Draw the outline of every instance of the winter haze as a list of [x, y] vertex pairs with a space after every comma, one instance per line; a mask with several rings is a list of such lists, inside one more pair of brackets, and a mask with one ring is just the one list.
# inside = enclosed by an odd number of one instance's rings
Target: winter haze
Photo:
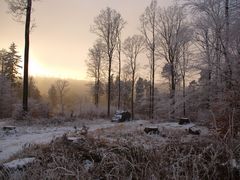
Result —
[[0, 0], [0, 179], [57, 179], [133, 180], [183, 179], [206, 180], [224, 179], [229, 180], [240, 179], [240, 0], [58, 0]]
[[[90, 32], [90, 27], [93, 23], [94, 18], [98, 15], [101, 9], [108, 7], [113, 8], [120, 12], [123, 17], [127, 22], [127, 24], [123, 32], [123, 38], [138, 32], [139, 24], [139, 17], [150, 2], [150, 0], [139, 0], [135, 1], [123, 0], [72, 0], [68, 1], [64, 0], [43, 0], [38, 2], [34, 2], [34, 10], [33, 14], [34, 22], [36, 25], [31, 34], [30, 63], [30, 74], [34, 75], [60, 77], [62, 78], [87, 79], [86, 72], [86, 66], [84, 61], [87, 60], [88, 50], [92, 45], [96, 38], [94, 34]], [[4, 0], [0, 0], [0, 33], [1, 35], [0, 48], [8, 48], [10, 43], [15, 42], [21, 55], [23, 55], [24, 39], [24, 24], [18, 23], [12, 20], [12, 17], [7, 14], [8, 10], [7, 5]], [[158, 2], [163, 6], [167, 5], [172, 1], [166, 0], [159, 0]]]

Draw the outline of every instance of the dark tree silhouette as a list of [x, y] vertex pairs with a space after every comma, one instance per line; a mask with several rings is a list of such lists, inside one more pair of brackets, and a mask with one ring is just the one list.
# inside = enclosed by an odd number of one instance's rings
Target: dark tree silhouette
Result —
[[94, 78], [95, 83], [94, 84], [93, 89], [94, 99], [96, 107], [98, 107], [99, 103], [100, 96], [102, 91], [102, 85], [101, 81], [103, 74], [103, 68], [104, 64], [103, 61], [105, 60], [106, 54], [106, 48], [105, 44], [103, 44], [101, 40], [98, 40], [93, 46], [93, 47], [89, 49], [89, 58], [86, 62], [86, 64], [88, 68], [87, 70], [88, 74], [89, 77]]
[[17, 21], [20, 21], [24, 15], [25, 17], [25, 40], [24, 59], [24, 69], [23, 88], [23, 109], [24, 113], [27, 113], [28, 111], [28, 73], [29, 55], [29, 50], [30, 42], [29, 38], [31, 25], [31, 20], [32, 4], [32, 0], [6, 0], [9, 6], [10, 13], [14, 16]]
[[56, 81], [55, 85], [59, 98], [60, 105], [61, 107], [61, 115], [64, 115], [64, 109], [65, 105], [64, 98], [66, 94], [69, 89], [68, 86], [69, 88], [69, 82], [66, 80], [62, 80], [60, 79]]
[[123, 47], [123, 51], [127, 59], [127, 65], [130, 69], [131, 77], [131, 105], [132, 121], [134, 118], [134, 94], [136, 77], [137, 65], [137, 58], [139, 54], [143, 49], [144, 41], [144, 37], [140, 35], [135, 35], [131, 37], [128, 37], [124, 42]]
[[96, 17], [94, 21], [94, 25], [91, 29], [93, 33], [97, 34], [103, 41], [105, 44], [107, 48], [108, 64], [108, 94], [108, 110], [107, 112], [109, 118], [110, 114], [111, 96], [111, 82], [112, 68], [113, 54], [118, 44], [118, 37], [124, 26], [125, 22], [121, 16], [118, 12], [108, 7], [100, 12], [99, 16]]
[[150, 88], [150, 118], [153, 119], [154, 117], [154, 110], [155, 84], [155, 80], [156, 60], [156, 42], [157, 38], [156, 34], [157, 18], [157, 2], [156, 0], [152, 0], [151, 4], [147, 7], [145, 11], [140, 18], [141, 26], [141, 31], [143, 35], [145, 38], [146, 46], [149, 51], [150, 55], [150, 62], [149, 60], [150, 68], [150, 79], [151, 83]]

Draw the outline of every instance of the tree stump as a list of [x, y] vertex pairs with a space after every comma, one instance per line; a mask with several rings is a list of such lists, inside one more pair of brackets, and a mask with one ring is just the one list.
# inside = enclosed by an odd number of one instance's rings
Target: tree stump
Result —
[[179, 125], [189, 124], [190, 122], [191, 121], [187, 118], [180, 118], [179, 121]]
[[195, 129], [189, 128], [188, 130], [189, 134], [196, 135], [200, 135], [200, 131], [201, 132], [199, 129]]
[[144, 130], [145, 133], [148, 134], [160, 134], [160, 132], [157, 127], [145, 127]]

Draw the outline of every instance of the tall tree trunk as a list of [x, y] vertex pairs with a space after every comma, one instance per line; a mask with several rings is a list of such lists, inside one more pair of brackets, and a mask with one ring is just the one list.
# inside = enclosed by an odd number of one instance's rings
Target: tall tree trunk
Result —
[[149, 98], [150, 96], [149, 101], [149, 119], [151, 119], [152, 115], [151, 117], [152, 111], [152, 74], [150, 74], [150, 78], [149, 89]]
[[98, 70], [97, 83], [97, 88], [96, 101], [96, 106], [98, 109], [99, 104], [99, 100], [100, 88], [100, 70], [98, 66]]
[[1, 74], [3, 77], [4, 73], [4, 59], [2, 57], [1, 62], [2, 62], [1, 67]]
[[63, 99], [63, 95], [64, 94], [60, 93], [60, 97], [61, 109], [61, 115], [64, 115], [64, 108]]
[[183, 116], [186, 117], [186, 91], [185, 78], [185, 74], [183, 77], [183, 102], [184, 100], [183, 105]]
[[118, 109], [120, 109], [121, 95], [121, 42], [119, 38], [119, 46], [118, 53], [119, 63], [118, 78], [119, 76], [118, 83]]
[[135, 82], [134, 84], [135, 76], [135, 71], [133, 71], [132, 79], [132, 83], [131, 96], [131, 106], [132, 120], [134, 120], [134, 86]]
[[232, 84], [231, 80], [232, 82], [232, 72], [230, 60], [229, 55], [229, 0], [225, 0], [225, 29], [226, 27], [225, 32], [226, 30], [225, 35], [225, 46], [224, 51], [226, 52], [224, 52], [227, 69], [226, 72], [227, 82], [226, 80], [227, 86], [228, 87], [226, 88], [231, 89]]
[[107, 114], [109, 118], [110, 116], [110, 110], [111, 106], [110, 108], [111, 102], [111, 72], [112, 58], [110, 54], [109, 56], [109, 62], [108, 77], [108, 107]]
[[151, 114], [151, 119], [154, 119], [154, 107], [155, 91], [155, 16], [154, 14], [153, 25], [153, 35], [152, 33], [153, 37], [152, 52], [152, 105], [151, 109], [152, 107]]
[[151, 114], [151, 119], [154, 119], [154, 106], [155, 92], [155, 48], [154, 46], [153, 55], [153, 65], [152, 80], [152, 88], [151, 86], [152, 90], [152, 95], [151, 93], [152, 97], [152, 101], [150, 102], [152, 102], [152, 106], [151, 109], [152, 107]]
[[211, 90], [212, 82], [211, 84], [212, 78], [212, 64], [210, 54], [210, 49], [209, 40], [208, 31], [206, 31], [205, 34], [206, 51], [207, 60], [208, 64], [208, 70], [207, 68], [208, 72], [206, 73], [208, 73], [207, 90], [208, 91], [207, 94], [207, 109], [211, 108], [210, 107], [210, 96], [212, 89]]
[[30, 43], [29, 39], [30, 31], [31, 13], [32, 5], [32, 0], [28, 0], [27, 3], [26, 15], [25, 30], [25, 43], [24, 60], [24, 71], [23, 88], [23, 110], [25, 113], [28, 112], [28, 71], [29, 53], [29, 47]]
[[183, 62], [182, 73], [183, 89], [183, 116], [186, 117], [186, 83], [185, 79], [186, 73], [186, 56], [185, 52], [186, 50], [185, 45], [184, 43], [183, 50]]
[[220, 32], [219, 28], [217, 28], [216, 33], [216, 81], [215, 83], [217, 88], [219, 89], [219, 84], [223, 83], [222, 82], [222, 76], [220, 72], [221, 62], [221, 58], [220, 43]]
[[175, 120], [175, 87], [176, 89], [175, 80], [175, 71], [174, 64], [175, 63], [171, 62], [171, 90], [170, 95], [171, 103], [171, 107], [170, 118], [171, 120]]
[[94, 88], [94, 103], [97, 108], [97, 77], [95, 77]]

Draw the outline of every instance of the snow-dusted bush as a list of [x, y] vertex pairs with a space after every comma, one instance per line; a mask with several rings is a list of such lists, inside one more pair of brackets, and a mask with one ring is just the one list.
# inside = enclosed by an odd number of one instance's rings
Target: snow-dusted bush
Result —
[[29, 114], [30, 116], [36, 118], [42, 117], [43, 118], [48, 118], [49, 116], [49, 108], [48, 104], [42, 101], [33, 100], [33, 99], [29, 101], [29, 107], [30, 105], [29, 111], [30, 109]]
[[11, 87], [11, 83], [6, 78], [1, 75], [0, 76], [0, 118], [10, 117], [13, 110], [13, 106], [14, 102], [16, 99], [15, 94], [12, 88]]
[[14, 110], [12, 114], [12, 117], [17, 120], [22, 120], [32, 118], [49, 118], [49, 112], [50, 112], [48, 104], [42, 101], [31, 99], [29, 99], [29, 110], [27, 114], [23, 114], [22, 105], [20, 104], [15, 104]]
[[22, 104], [18, 103], [14, 105], [14, 109], [12, 113], [12, 118], [18, 120], [23, 120], [23, 113]]
[[[105, 107], [101, 107], [101, 106], [97, 108], [95, 105], [91, 104], [83, 104], [85, 105], [79, 106], [79, 108], [75, 111], [78, 117], [80, 118], [87, 119], [102, 118], [106, 118], [107, 116], [107, 108]], [[114, 114], [114, 113], [116, 109], [117, 108], [113, 107], [111, 109], [111, 113], [109, 114]]]
[[[80, 136], [78, 140], [73, 142], [69, 140], [66, 135], [60, 138], [48, 145], [33, 145], [26, 149], [21, 156], [35, 156], [38, 160], [24, 171], [21, 176], [24, 179], [41, 179], [45, 178], [54, 179], [62, 178], [67, 179], [127, 179], [134, 179], [193, 179], [197, 180], [204, 179], [239, 179], [239, 160], [240, 156], [239, 141], [233, 141], [231, 145], [214, 137], [202, 138], [195, 139], [190, 142], [181, 143], [178, 135], [173, 136], [169, 141], [160, 145], [151, 143], [151, 137], [142, 134], [137, 134], [143, 140], [147, 140], [150, 145], [146, 148], [145, 144], [139, 143], [133, 140], [136, 134], [130, 133], [123, 135], [124, 140], [108, 141], [105, 139], [95, 139], [89, 136]], [[152, 137], [154, 141], [157, 137]]]

